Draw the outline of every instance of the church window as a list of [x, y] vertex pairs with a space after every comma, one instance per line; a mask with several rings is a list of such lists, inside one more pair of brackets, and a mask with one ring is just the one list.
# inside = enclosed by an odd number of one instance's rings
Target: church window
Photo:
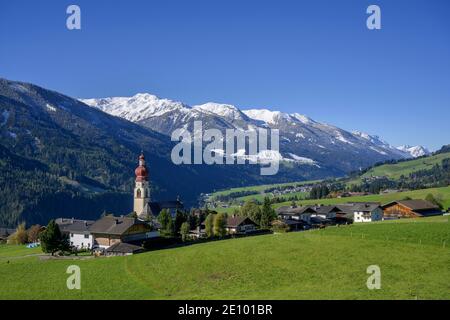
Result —
[[137, 198], [141, 198], [141, 191], [139, 188], [137, 191]]

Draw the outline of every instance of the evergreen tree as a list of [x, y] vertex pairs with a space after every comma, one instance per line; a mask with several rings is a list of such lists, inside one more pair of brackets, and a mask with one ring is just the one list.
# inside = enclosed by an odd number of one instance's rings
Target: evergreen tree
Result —
[[178, 210], [177, 209], [174, 223], [174, 227], [175, 233], [180, 233], [181, 227], [183, 223], [187, 221], [187, 217], [186, 216], [182, 211]]
[[67, 251], [69, 249], [69, 245], [67, 237], [63, 236], [55, 220], [51, 220], [47, 226], [46, 230], [40, 234], [41, 245], [43, 252], [47, 253], [51, 253], [52, 255], [59, 250], [63, 251]]
[[270, 226], [272, 221], [276, 219], [276, 214], [274, 209], [272, 208], [270, 200], [268, 197], [265, 197], [263, 206], [261, 212], [260, 227], [263, 229], [268, 229]]

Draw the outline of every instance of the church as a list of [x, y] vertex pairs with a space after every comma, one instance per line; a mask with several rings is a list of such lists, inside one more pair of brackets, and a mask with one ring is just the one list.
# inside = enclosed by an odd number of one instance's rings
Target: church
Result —
[[170, 212], [173, 218], [178, 210], [184, 211], [183, 203], [178, 199], [173, 201], [151, 202], [151, 191], [149, 177], [149, 171], [146, 165], [145, 157], [142, 151], [138, 161], [138, 166], [135, 170], [135, 175], [134, 202], [133, 209], [139, 219], [148, 221], [158, 216], [160, 212], [164, 209]]

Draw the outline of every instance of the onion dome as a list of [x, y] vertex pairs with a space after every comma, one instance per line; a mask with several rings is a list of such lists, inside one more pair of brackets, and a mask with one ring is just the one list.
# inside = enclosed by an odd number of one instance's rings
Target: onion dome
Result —
[[143, 181], [147, 181], [148, 179], [148, 171], [145, 165], [145, 158], [143, 154], [141, 154], [139, 158], [139, 166], [135, 169], [136, 181], [140, 182]]

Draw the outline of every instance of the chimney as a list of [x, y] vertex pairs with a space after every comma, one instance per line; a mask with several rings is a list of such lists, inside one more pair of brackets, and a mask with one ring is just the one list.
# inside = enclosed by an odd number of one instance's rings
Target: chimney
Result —
[[117, 219], [115, 219], [115, 223], [116, 225], [119, 224], [119, 220]]

